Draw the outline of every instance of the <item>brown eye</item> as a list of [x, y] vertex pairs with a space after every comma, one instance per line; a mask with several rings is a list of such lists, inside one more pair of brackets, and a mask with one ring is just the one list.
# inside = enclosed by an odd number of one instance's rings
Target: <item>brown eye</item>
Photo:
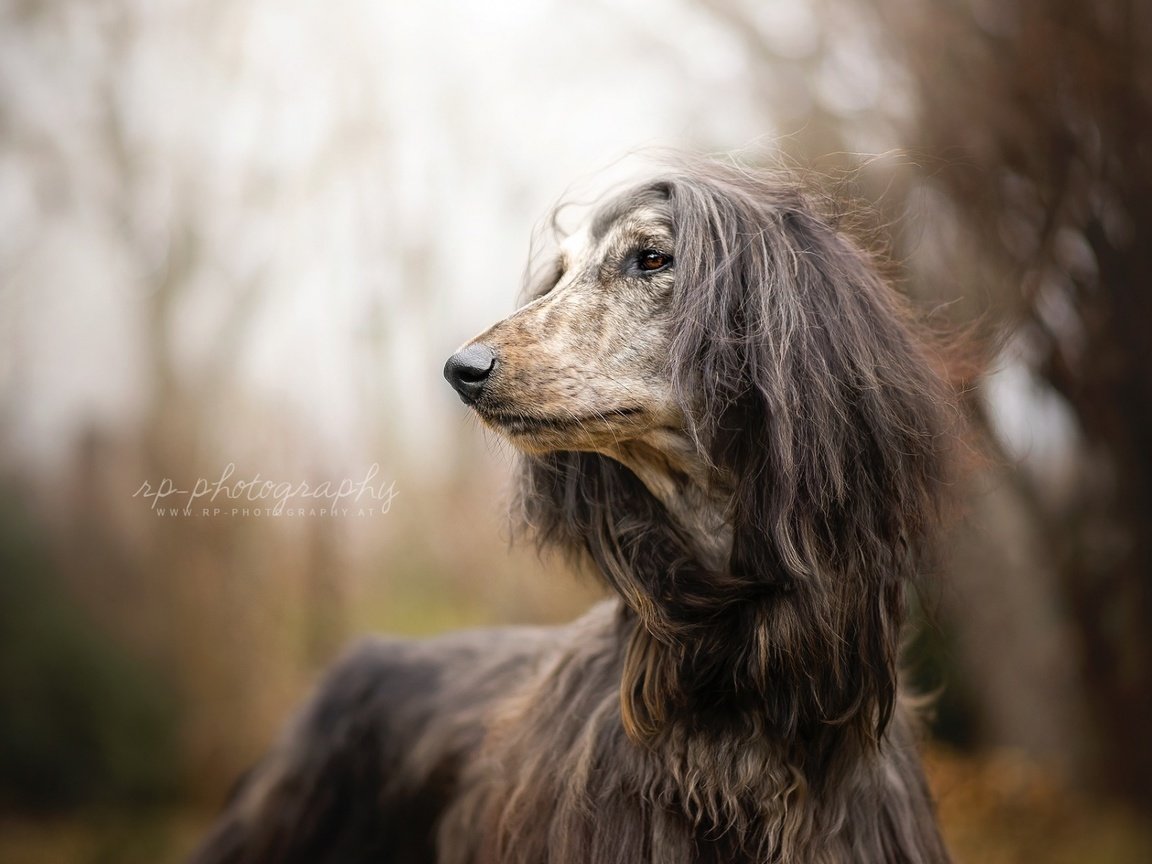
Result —
[[672, 260], [671, 256], [656, 250], [647, 249], [641, 251], [638, 256], [637, 262], [640, 270], [647, 272], [653, 272], [665, 269], [671, 264]]

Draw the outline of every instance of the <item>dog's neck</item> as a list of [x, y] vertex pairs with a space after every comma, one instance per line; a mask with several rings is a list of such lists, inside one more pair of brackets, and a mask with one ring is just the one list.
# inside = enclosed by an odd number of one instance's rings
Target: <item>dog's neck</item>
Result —
[[630, 469], [664, 507], [688, 540], [700, 563], [710, 570], [721, 570], [727, 567], [732, 546], [732, 529], [728, 516], [731, 494], [730, 485], [718, 477], [715, 469], [701, 457], [696, 446], [687, 435], [669, 429], [652, 432], [643, 439], [622, 442], [607, 454]]

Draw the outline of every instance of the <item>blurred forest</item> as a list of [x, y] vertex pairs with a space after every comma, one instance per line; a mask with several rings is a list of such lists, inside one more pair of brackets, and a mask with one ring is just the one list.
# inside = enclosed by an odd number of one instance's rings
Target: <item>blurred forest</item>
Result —
[[[987, 434], [907, 656], [920, 688], [938, 690], [928, 759], [948, 837], [960, 862], [1141, 862], [1152, 860], [1152, 153], [1152, 4], [1135, 0], [690, 0], [462, 3], [274, 0], [12, 0], [0, 4], [0, 862], [178, 862], [241, 771], [265, 748], [317, 673], [353, 634], [382, 630], [416, 634], [479, 623], [566, 620], [587, 605], [597, 589], [508, 541], [506, 449], [469, 422], [438, 375], [444, 356], [511, 307], [533, 227], [558, 198], [580, 198], [628, 169], [616, 160], [631, 149], [669, 146], [808, 167], [844, 194], [869, 202], [889, 237], [896, 280], [945, 328], [994, 334], [995, 350], [971, 385], [971, 411]], [[231, 466], [238, 478], [334, 485], [372, 472], [398, 492], [387, 512], [311, 515], [169, 513], [136, 492], [166, 479], [185, 491]]]

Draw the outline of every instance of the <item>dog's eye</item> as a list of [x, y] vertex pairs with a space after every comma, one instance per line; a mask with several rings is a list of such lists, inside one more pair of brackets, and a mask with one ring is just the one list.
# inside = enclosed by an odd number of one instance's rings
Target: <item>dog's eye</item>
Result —
[[637, 262], [639, 269], [645, 272], [653, 272], [665, 269], [672, 264], [672, 258], [671, 256], [653, 249], [646, 249], [639, 252]]

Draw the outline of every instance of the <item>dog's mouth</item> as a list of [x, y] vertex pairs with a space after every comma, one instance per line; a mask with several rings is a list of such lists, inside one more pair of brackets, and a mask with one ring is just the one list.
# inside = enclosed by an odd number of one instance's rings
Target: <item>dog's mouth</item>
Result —
[[645, 410], [637, 406], [623, 406], [602, 411], [579, 414], [542, 416], [496, 410], [476, 405], [474, 408], [484, 421], [508, 435], [526, 436], [592, 429], [608, 424], [615, 420], [638, 416]]

